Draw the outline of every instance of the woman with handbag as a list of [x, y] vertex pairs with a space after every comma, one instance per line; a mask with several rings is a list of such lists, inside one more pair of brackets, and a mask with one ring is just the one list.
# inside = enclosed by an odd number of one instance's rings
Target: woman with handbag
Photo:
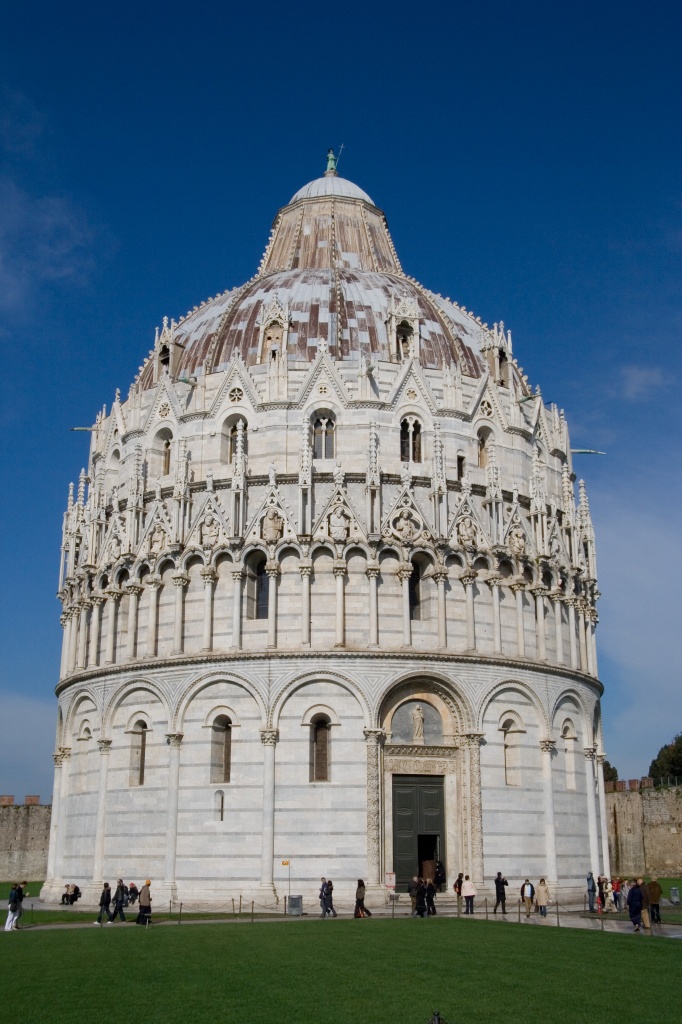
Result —
[[372, 915], [370, 911], [365, 907], [364, 901], [366, 892], [364, 881], [359, 878], [356, 891], [356, 902], [355, 906], [354, 917], [358, 918], [371, 917]]

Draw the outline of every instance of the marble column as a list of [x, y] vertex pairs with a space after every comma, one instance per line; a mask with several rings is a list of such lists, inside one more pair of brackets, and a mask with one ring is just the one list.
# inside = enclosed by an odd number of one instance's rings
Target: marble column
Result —
[[585, 620], [584, 629], [585, 627], [585, 635], [586, 657], [587, 670], [590, 675], [596, 676], [594, 657], [595, 646], [593, 642], [594, 635], [592, 622], [594, 609], [590, 605], [586, 604], [584, 612]]
[[104, 853], [106, 829], [106, 817], [108, 798], [108, 774], [110, 758], [111, 740], [107, 739], [98, 739], [98, 744], [100, 755], [98, 797], [92, 878], [93, 889], [97, 887], [101, 888], [104, 878]]
[[578, 655], [576, 637], [575, 598], [567, 598], [566, 603], [568, 607], [569, 633], [570, 665], [571, 669], [576, 670], [579, 668]]
[[158, 597], [159, 591], [162, 585], [162, 581], [160, 577], [153, 575], [146, 578], [145, 583], [149, 593], [149, 602], [147, 632], [146, 651], [146, 657], [155, 657], [157, 648], [158, 610]]
[[461, 741], [467, 755], [468, 767], [469, 820], [468, 824], [471, 855], [471, 873], [473, 882], [478, 885], [483, 885], [483, 833], [480, 760], [480, 744], [485, 735], [481, 733], [469, 733], [462, 736]]
[[590, 855], [591, 860], [590, 867], [596, 877], [600, 873], [600, 867], [598, 843], [597, 820], [595, 789], [595, 775], [594, 768], [596, 752], [596, 747], [587, 747], [584, 749], [586, 786]]
[[544, 798], [546, 877], [549, 883], [556, 886], [558, 878], [554, 802], [552, 767], [552, 759], [555, 749], [555, 739], [540, 740], [542, 757], [543, 791]]
[[59, 679], [62, 679], [66, 675], [68, 666], [68, 648], [69, 642], [68, 621], [68, 616], [65, 612], [60, 617], [60, 623], [63, 629]]
[[86, 668], [87, 660], [88, 618], [88, 612], [92, 603], [88, 600], [84, 600], [79, 603], [79, 630], [77, 660], [77, 668], [82, 669]]
[[94, 592], [91, 598], [92, 608], [92, 613], [90, 627], [90, 645], [88, 661], [89, 667], [95, 667], [99, 665], [99, 643], [101, 616], [101, 607], [105, 600], [104, 595], [98, 592]]
[[438, 640], [438, 645], [439, 649], [447, 649], [446, 594], [447, 570], [444, 567], [435, 569], [433, 576], [437, 589]]
[[105, 664], [112, 664], [115, 660], [116, 632], [117, 602], [122, 592], [114, 587], [107, 587], [105, 592], [107, 599], [107, 616], [106, 639]]
[[518, 657], [525, 657], [524, 617], [523, 602], [523, 594], [525, 587], [524, 583], [512, 584], [512, 589], [515, 595], [516, 609], [517, 652]]
[[598, 621], [598, 615], [596, 609], [592, 608], [590, 611], [590, 639], [592, 655], [592, 666], [593, 674], [597, 679], [599, 675], [597, 655], [596, 628]]
[[231, 572], [233, 583], [233, 607], [232, 638], [231, 647], [235, 650], [240, 650], [242, 645], [242, 591], [243, 569], [239, 568]]
[[307, 648], [311, 646], [311, 584], [312, 564], [310, 560], [302, 561], [299, 564], [299, 570], [301, 578], [301, 646]]
[[403, 647], [411, 647], [411, 618], [410, 599], [409, 584], [413, 569], [411, 563], [401, 563], [397, 573], [402, 586], [403, 629]]
[[268, 632], [267, 649], [276, 649], [277, 645], [277, 581], [280, 570], [279, 563], [273, 560], [266, 562], [266, 571], [268, 578]]
[[69, 773], [71, 753], [71, 747], [60, 747], [57, 755], [60, 759], [60, 784], [54, 854], [54, 877], [60, 880], [63, 856], [63, 849], [66, 833], [66, 805], [69, 787]]
[[545, 609], [544, 597], [546, 592], [544, 587], [536, 585], [531, 588], [535, 598], [536, 622], [536, 648], [538, 660], [545, 661], [546, 657]]
[[606, 804], [603, 766], [605, 758], [605, 754], [597, 754], [596, 758], [597, 770], [597, 778], [601, 834], [602, 864], [603, 874], [610, 878], [610, 860], [608, 840], [608, 824]]
[[381, 772], [380, 768], [381, 748], [385, 738], [384, 729], [364, 729], [367, 757], [367, 873], [368, 887], [382, 887], [381, 867], [382, 863], [381, 850]]
[[178, 815], [180, 756], [183, 733], [169, 733], [166, 737], [169, 743], [168, 792], [166, 822], [166, 844], [164, 878], [164, 886], [169, 887], [171, 900], [175, 898]]
[[275, 780], [275, 749], [278, 737], [277, 730], [265, 728], [260, 730], [264, 753], [263, 764], [263, 782], [262, 823], [261, 876], [260, 887], [270, 896], [275, 896], [273, 871], [274, 851]]
[[467, 650], [473, 651], [476, 647], [475, 615], [474, 600], [474, 588], [476, 576], [476, 572], [470, 569], [465, 571], [460, 577], [461, 581], [465, 588], [466, 616], [467, 646]]
[[555, 592], [552, 596], [554, 609], [555, 629], [556, 661], [559, 665], [564, 664], [563, 637], [562, 614], [562, 601], [560, 592]]
[[189, 582], [189, 578], [185, 573], [179, 572], [172, 575], [172, 583], [175, 589], [174, 621], [173, 644], [172, 654], [182, 654], [184, 647], [184, 591]]
[[369, 648], [377, 648], [379, 644], [378, 625], [378, 587], [379, 565], [375, 563], [368, 563], [366, 571], [369, 585]]
[[137, 649], [137, 626], [138, 620], [139, 598], [144, 589], [143, 585], [138, 582], [127, 582], [126, 589], [129, 595], [126, 648], [126, 660], [132, 660], [136, 657]]
[[69, 611], [70, 624], [69, 645], [69, 652], [68, 665], [70, 673], [75, 671], [77, 662], [78, 632], [79, 611], [77, 605], [72, 605]]
[[589, 672], [589, 665], [586, 644], [585, 621], [585, 602], [581, 599], [578, 603], [578, 631], [580, 655], [580, 670], [587, 673]]
[[492, 576], [487, 580], [491, 590], [492, 600], [493, 622], [493, 645], [495, 653], [502, 653], [502, 647], [500, 600], [501, 597], [500, 588], [502, 581], [502, 577]]
[[202, 651], [210, 651], [213, 649], [213, 613], [215, 585], [218, 578], [217, 572], [211, 567], [204, 567], [199, 571], [204, 583], [203, 621], [202, 636]]
[[341, 559], [334, 560], [333, 571], [336, 582], [335, 632], [335, 647], [345, 647], [345, 590], [346, 568], [345, 560]]
[[63, 764], [65, 757], [64, 752], [60, 749], [53, 754], [55, 768], [53, 786], [53, 796], [50, 823], [50, 835], [46, 876], [46, 882], [52, 881], [56, 875], [56, 862], [59, 839], [59, 829]]

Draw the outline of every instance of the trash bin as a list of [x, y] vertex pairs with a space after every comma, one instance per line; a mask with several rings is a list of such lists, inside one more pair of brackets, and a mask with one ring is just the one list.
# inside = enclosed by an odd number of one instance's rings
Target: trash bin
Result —
[[678, 887], [670, 887], [670, 900], [673, 905], [680, 905], [680, 895]]
[[302, 895], [290, 895], [287, 902], [288, 916], [302, 916], [302, 902], [303, 898]]

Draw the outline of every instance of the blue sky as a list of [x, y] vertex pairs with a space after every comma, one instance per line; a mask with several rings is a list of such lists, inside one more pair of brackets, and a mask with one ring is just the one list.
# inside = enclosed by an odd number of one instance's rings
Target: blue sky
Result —
[[49, 798], [60, 631], [56, 592], [61, 519], [69, 483], [87, 459], [87, 437], [67, 428], [89, 423], [118, 386], [125, 394], [160, 322], [253, 275], [275, 213], [302, 184], [322, 173], [326, 148], [345, 144], [339, 171], [363, 187], [385, 211], [405, 272], [465, 305], [488, 323], [503, 319], [513, 333], [516, 356], [547, 399], [566, 409], [574, 445], [606, 449], [608, 457], [576, 460], [576, 471], [586, 478], [597, 534], [601, 591], [599, 641], [607, 753], [625, 777], [643, 775], [659, 747], [682, 728], [680, 672], [680, 412], [682, 293], [679, 270], [682, 247], [680, 7], [626, 2], [433, 4], [378, 3], [221, 5], [214, 3], [61, 4], [40, 0], [0, 7], [0, 344], [3, 353], [1, 534], [5, 541], [1, 613], [0, 712], [4, 732], [0, 764], [0, 791]]

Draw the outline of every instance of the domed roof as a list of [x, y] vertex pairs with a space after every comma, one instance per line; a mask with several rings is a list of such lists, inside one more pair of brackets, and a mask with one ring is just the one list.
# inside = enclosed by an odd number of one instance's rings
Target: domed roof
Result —
[[[371, 360], [396, 361], [396, 324], [404, 317], [419, 333], [419, 359], [423, 367], [441, 369], [457, 362], [467, 376], [481, 376], [481, 324], [455, 304], [431, 292], [403, 273], [384, 215], [362, 189], [328, 169], [326, 175], [307, 184], [278, 212], [257, 275], [244, 285], [210, 299], [173, 326], [173, 340], [182, 350], [177, 372], [179, 376], [214, 372], [224, 369], [235, 354], [251, 365], [259, 360], [259, 345], [263, 327], [276, 320], [287, 328], [286, 354], [291, 361], [313, 362], [323, 342], [333, 359], [357, 361], [362, 355]], [[142, 388], [154, 386], [153, 360], [148, 360], [139, 378]]]
[[325, 196], [341, 196], [347, 198], [360, 199], [370, 204], [375, 205], [369, 195], [352, 182], [348, 180], [331, 174], [328, 174], [310, 182], [302, 188], [297, 191], [290, 201], [292, 204], [301, 199], [307, 199]]

